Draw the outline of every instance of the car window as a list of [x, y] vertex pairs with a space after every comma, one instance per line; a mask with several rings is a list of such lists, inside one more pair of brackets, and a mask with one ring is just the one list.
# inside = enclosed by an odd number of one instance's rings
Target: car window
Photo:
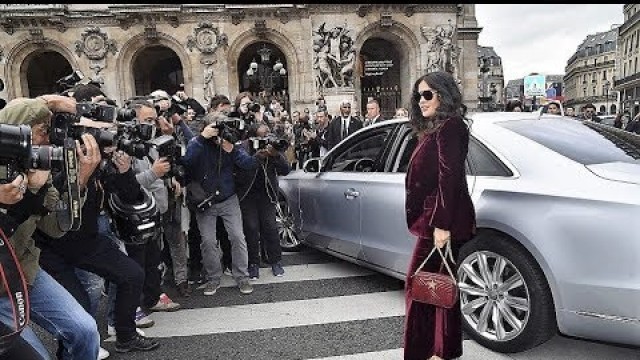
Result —
[[[418, 138], [412, 131], [407, 128], [401, 136], [403, 136], [403, 140], [400, 144], [398, 153], [399, 155], [391, 171], [406, 173], [407, 171], [411, 156], [418, 142]], [[465, 162], [465, 170], [467, 175], [471, 175], [471, 170], [469, 164], [469, 155]]]
[[386, 127], [363, 134], [353, 142], [349, 144], [344, 144], [347, 146], [345, 150], [335, 155], [329, 164], [328, 171], [348, 171], [365, 172], [374, 171], [379, 155], [382, 151], [385, 144], [385, 140], [392, 128]]
[[509, 177], [514, 175], [509, 168], [490, 150], [478, 140], [471, 136], [469, 143], [468, 153], [467, 158], [470, 168], [471, 175], [478, 176], [500, 176]]
[[617, 128], [589, 121], [581, 121], [562, 119], [541, 119], [539, 120], [528, 120], [508, 121], [496, 123], [499, 125], [536, 142], [572, 160], [585, 165], [619, 162], [639, 164], [640, 160], [640, 136], [628, 132]]

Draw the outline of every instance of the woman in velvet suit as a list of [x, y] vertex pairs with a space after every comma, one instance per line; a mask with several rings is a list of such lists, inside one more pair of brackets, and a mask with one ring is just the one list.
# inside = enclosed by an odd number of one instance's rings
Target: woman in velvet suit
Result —
[[[410, 114], [411, 124], [419, 140], [413, 153], [406, 178], [406, 217], [409, 230], [417, 239], [407, 274], [412, 275], [434, 246], [442, 248], [450, 241], [455, 262], [461, 245], [475, 234], [475, 210], [468, 190], [464, 166], [468, 148], [469, 132], [461, 94], [453, 76], [445, 71], [428, 73], [417, 80], [413, 87]], [[404, 360], [453, 359], [462, 356], [462, 344], [461, 313], [459, 304], [450, 309], [441, 308], [411, 300], [410, 289], [405, 288], [406, 310], [404, 337]], [[430, 271], [438, 271], [442, 261], [437, 253], [429, 259], [424, 269]], [[450, 263], [455, 275], [456, 267]]]

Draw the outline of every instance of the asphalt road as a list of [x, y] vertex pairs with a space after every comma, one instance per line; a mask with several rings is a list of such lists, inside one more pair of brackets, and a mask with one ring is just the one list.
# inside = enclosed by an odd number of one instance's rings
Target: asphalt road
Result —
[[[157, 322], [153, 327], [144, 330], [148, 336], [158, 337], [161, 345], [157, 350], [150, 352], [119, 354], [115, 352], [113, 339], [107, 336], [104, 303], [99, 312], [98, 325], [103, 337], [103, 347], [111, 352], [109, 359], [144, 359], [165, 360], [208, 359], [231, 360], [300, 360], [305, 359], [328, 360], [402, 360], [402, 332], [404, 309], [402, 282], [357, 266], [349, 264], [310, 249], [297, 253], [284, 253], [283, 260], [286, 272], [283, 277], [275, 278], [267, 267], [261, 268], [261, 278], [254, 282], [254, 292], [249, 295], [241, 294], [230, 277], [224, 276], [223, 287], [213, 296], [204, 296], [201, 290], [194, 290], [194, 295], [186, 299], [180, 299], [171, 287], [166, 292], [184, 307], [180, 311], [169, 313], [155, 313], [150, 316]], [[465, 340], [463, 360], [541, 360], [640, 360], [640, 349], [636, 349], [557, 336], [548, 342], [532, 350], [515, 354], [500, 354], [489, 351], [471, 340]], [[53, 353], [56, 345], [51, 336], [34, 326]]]

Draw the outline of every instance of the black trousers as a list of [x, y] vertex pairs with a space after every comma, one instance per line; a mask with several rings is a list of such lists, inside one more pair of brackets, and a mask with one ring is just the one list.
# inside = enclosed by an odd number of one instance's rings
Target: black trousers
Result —
[[144, 276], [142, 267], [131, 258], [119, 250], [115, 244], [107, 239], [100, 239], [96, 244], [92, 252], [80, 257], [68, 258], [64, 257], [64, 246], [55, 243], [50, 246], [41, 246], [40, 263], [41, 267], [53, 277], [74, 296], [79, 303], [90, 313], [90, 305], [89, 296], [77, 276], [75, 271], [76, 267], [93, 273], [116, 285], [115, 316], [115, 327], [118, 340], [125, 341], [133, 338], [136, 334], [135, 315], [136, 309], [139, 304]]
[[161, 280], [161, 271], [159, 267], [161, 260], [160, 242], [162, 237], [161, 231], [158, 236], [144, 244], [140, 245], [135, 245], [127, 244], [125, 245], [128, 256], [136, 262], [143, 270], [142, 296], [138, 298], [138, 303], [142, 307], [146, 309], [150, 308], [157, 304], [162, 293]]
[[260, 264], [261, 244], [264, 249], [265, 261], [270, 264], [275, 264], [281, 260], [282, 253], [276, 220], [276, 209], [268, 195], [265, 191], [256, 192], [250, 191], [240, 203], [242, 214], [243, 228], [247, 244], [249, 264]]

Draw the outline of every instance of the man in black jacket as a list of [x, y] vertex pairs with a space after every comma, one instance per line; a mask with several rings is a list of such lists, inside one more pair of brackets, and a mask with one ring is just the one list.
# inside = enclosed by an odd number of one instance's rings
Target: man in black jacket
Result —
[[351, 109], [351, 103], [347, 100], [342, 100], [340, 107], [340, 116], [337, 116], [332, 119], [328, 126], [326, 134], [326, 139], [329, 151], [332, 148], [349, 135], [363, 127], [363, 123], [358, 116], [352, 116]]
[[[281, 276], [285, 274], [281, 264], [281, 250], [276, 221], [276, 205], [278, 201], [278, 183], [277, 176], [286, 175], [290, 172], [291, 168], [283, 152], [286, 148], [276, 149], [273, 145], [268, 143], [265, 148], [257, 149], [252, 147], [253, 142], [248, 139], [243, 142], [243, 146], [250, 153], [255, 153], [254, 157], [258, 160], [259, 164], [256, 168], [248, 170], [237, 168], [235, 174], [236, 190], [240, 200], [244, 233], [246, 238], [248, 254], [248, 272], [251, 280], [259, 279], [260, 255], [261, 244], [266, 255], [265, 262], [271, 265], [273, 276]], [[266, 139], [269, 134], [269, 127], [265, 124], [257, 126], [253, 135], [257, 139]]]
[[[107, 195], [112, 192], [127, 202], [135, 202], [140, 195], [140, 187], [131, 168], [131, 158], [122, 152], [116, 152], [108, 161], [113, 163], [114, 168], [107, 164], [93, 173], [86, 187], [85, 203], [82, 209], [82, 224], [78, 231], [69, 232], [57, 241], [38, 231], [34, 234], [38, 245], [41, 249], [40, 265], [71, 293], [85, 309], [90, 310], [90, 300], [86, 290], [77, 277], [75, 268], [82, 269], [96, 274], [116, 285], [115, 315], [116, 345], [116, 352], [145, 351], [156, 349], [159, 345], [156, 340], [142, 336], [136, 331], [135, 317], [136, 309], [139, 304], [144, 276], [143, 270], [139, 264], [124, 253], [112, 242], [98, 236], [98, 215], [105, 210]], [[61, 191], [66, 178], [63, 172], [54, 177], [54, 185]], [[82, 125], [99, 127], [105, 125], [97, 122], [87, 121]]]

